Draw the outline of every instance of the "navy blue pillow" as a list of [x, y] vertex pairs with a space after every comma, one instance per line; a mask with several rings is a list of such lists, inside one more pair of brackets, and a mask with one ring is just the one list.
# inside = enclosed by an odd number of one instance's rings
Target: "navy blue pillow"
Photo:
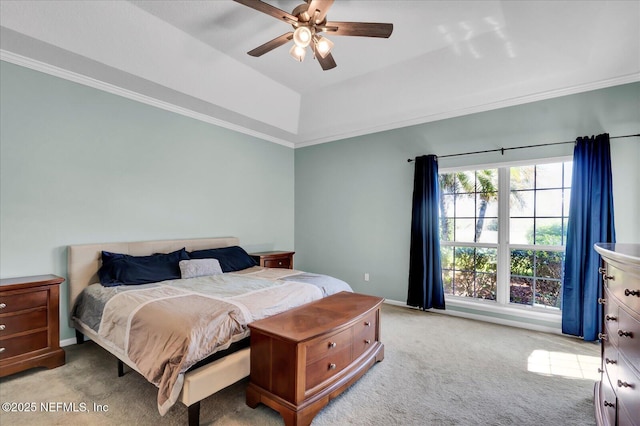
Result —
[[133, 256], [124, 254], [102, 251], [102, 265], [98, 272], [99, 279], [102, 285], [107, 287], [123, 285], [137, 285], [181, 278], [179, 264], [180, 260], [188, 260], [189, 258], [184, 247], [183, 249], [167, 254], [156, 254], [149, 256]]
[[213, 258], [218, 260], [221, 266], [222, 272], [232, 272], [258, 265], [255, 261], [245, 250], [238, 246], [231, 246], [222, 248], [201, 250], [189, 252], [189, 257], [192, 259], [196, 259]]

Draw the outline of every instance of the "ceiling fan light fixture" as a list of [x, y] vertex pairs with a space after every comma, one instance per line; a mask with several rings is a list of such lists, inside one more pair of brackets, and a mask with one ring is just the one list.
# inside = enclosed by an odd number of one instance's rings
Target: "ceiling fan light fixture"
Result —
[[324, 59], [331, 51], [334, 45], [332, 41], [322, 36], [318, 36], [314, 38], [316, 52]]
[[293, 39], [295, 44], [302, 48], [306, 47], [311, 43], [313, 35], [311, 29], [306, 26], [299, 26], [294, 32]]
[[306, 55], [306, 49], [303, 47], [301, 47], [296, 44], [294, 44], [290, 50], [289, 53], [293, 59], [294, 59], [299, 62], [303, 61]]

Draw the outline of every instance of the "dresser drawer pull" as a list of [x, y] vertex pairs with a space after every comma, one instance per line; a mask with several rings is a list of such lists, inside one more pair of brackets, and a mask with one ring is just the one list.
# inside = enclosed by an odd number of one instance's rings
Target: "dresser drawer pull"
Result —
[[281, 266], [283, 265], [283, 262], [282, 261], [278, 261], [278, 265]]
[[598, 368], [597, 371], [599, 373], [604, 373], [604, 370], [600, 368]]
[[607, 334], [603, 333], [598, 333], [598, 339], [603, 340], [607, 340]]
[[368, 345], [369, 343], [370, 345], [371, 341], [370, 339], [366, 339], [365, 338], [364, 343]]
[[615, 281], [615, 277], [613, 276], [609, 276], [605, 274], [606, 270], [605, 272], [601, 272], [603, 275], [603, 277], [602, 277], [605, 282], [609, 280], [614, 281]]
[[330, 363], [328, 367], [329, 370], [332, 370], [336, 369], [336, 364], [334, 363]]
[[372, 325], [371, 324], [369, 321], [366, 321], [364, 324], [364, 326], [368, 327]]
[[0, 353], [4, 352], [6, 349], [4, 347], [0, 347]]
[[4, 303], [0, 303], [0, 309], [2, 309], [6, 308], [6, 304]]
[[615, 407], [615, 404], [613, 403], [611, 403], [605, 400], [603, 405], [606, 407]]
[[337, 343], [335, 342], [329, 342], [328, 345], [329, 348], [335, 348], [337, 345]]
[[636, 296], [640, 297], [640, 290], [633, 290], [625, 289], [624, 293], [626, 297], [627, 296]]
[[632, 338], [633, 337], [633, 333], [628, 331], [618, 330], [618, 332], [617, 332], [620, 337], [628, 337]]
[[0, 331], [5, 330], [6, 326], [4, 324], [0, 324]]
[[618, 387], [629, 387], [633, 388], [633, 385], [626, 382], [621, 382], [623, 381], [619, 380], [617, 382]]
[[597, 301], [597, 303], [601, 305], [606, 304], [606, 299], [604, 298], [598, 298]]
[[605, 319], [608, 321], [617, 321], [617, 317], [608, 315], [606, 315]]
[[612, 360], [608, 358], [605, 358], [606, 365], [607, 364], [616, 364], [617, 362], [617, 360]]

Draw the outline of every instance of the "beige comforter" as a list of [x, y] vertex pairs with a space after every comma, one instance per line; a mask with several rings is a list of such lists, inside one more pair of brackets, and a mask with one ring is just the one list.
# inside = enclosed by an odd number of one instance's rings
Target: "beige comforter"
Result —
[[143, 288], [124, 291], [113, 296], [105, 305], [98, 332], [99, 336], [117, 353], [128, 359], [146, 379], [158, 386], [158, 410], [163, 415], [175, 403], [181, 391], [185, 372], [197, 362], [247, 336], [249, 332], [247, 324], [251, 322], [321, 298], [323, 293], [318, 287], [303, 283], [279, 280], [272, 276], [263, 278], [258, 274], [224, 274], [212, 276], [162, 282], [151, 288]]

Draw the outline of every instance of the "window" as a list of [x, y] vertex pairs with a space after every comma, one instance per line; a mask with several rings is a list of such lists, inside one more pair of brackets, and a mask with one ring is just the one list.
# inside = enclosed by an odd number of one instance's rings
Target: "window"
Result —
[[441, 252], [444, 288], [447, 295], [486, 300], [505, 305], [510, 304], [559, 309], [571, 181], [571, 161], [558, 163], [442, 172], [439, 177], [440, 181]]

